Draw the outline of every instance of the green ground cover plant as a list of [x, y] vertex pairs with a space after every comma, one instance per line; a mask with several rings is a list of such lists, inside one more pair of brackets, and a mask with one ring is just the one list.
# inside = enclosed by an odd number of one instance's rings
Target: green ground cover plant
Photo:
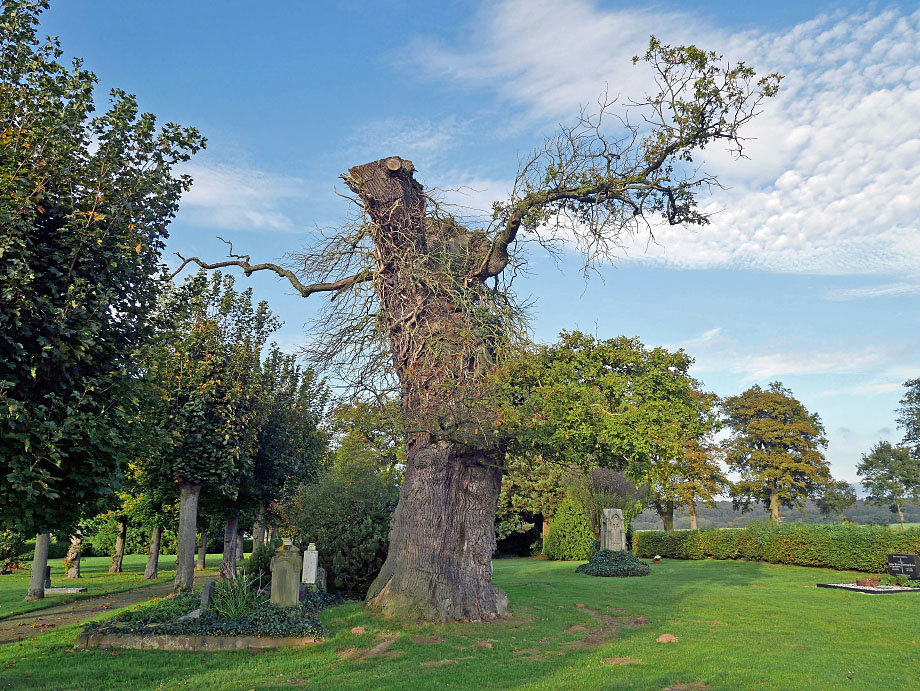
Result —
[[634, 536], [633, 551], [637, 556], [648, 558], [657, 555], [680, 559], [737, 559], [878, 573], [887, 571], [887, 553], [907, 553], [920, 554], [920, 529], [912, 528], [907, 530], [891, 529], [886, 526], [864, 526], [848, 524], [754, 523], [739, 529], [729, 529], [657, 531], [637, 531]]
[[641, 561], [628, 551], [605, 550], [596, 550], [588, 562], [577, 567], [576, 572], [595, 576], [608, 577], [628, 577], [647, 576], [650, 572], [649, 564]]
[[[920, 596], [910, 594], [875, 596], [813, 587], [818, 583], [853, 579], [857, 574], [753, 562], [662, 560], [646, 578], [589, 578], [574, 572], [575, 563], [511, 558], [494, 562], [494, 578], [511, 598], [511, 619], [483, 624], [404, 624], [375, 616], [357, 601], [330, 608], [319, 614], [328, 634], [323, 642], [298, 649], [281, 649], [254, 655], [248, 652], [202, 653], [134, 651], [73, 650], [76, 625], [53, 631], [21, 644], [0, 646], [0, 688], [137, 689], [178, 688], [285, 689], [300, 686], [322, 689], [488, 688], [493, 689], [661, 689], [678, 684], [702, 684], [715, 689], [798, 689], [911, 688], [920, 660], [920, 641], [916, 633]], [[656, 642], [664, 633], [674, 636], [676, 643]]]

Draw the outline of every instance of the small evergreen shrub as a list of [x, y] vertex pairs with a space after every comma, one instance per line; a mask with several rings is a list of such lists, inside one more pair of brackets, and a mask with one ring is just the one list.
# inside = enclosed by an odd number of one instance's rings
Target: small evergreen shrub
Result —
[[246, 570], [253, 578], [259, 579], [267, 583], [270, 579], [270, 570], [271, 560], [275, 551], [274, 547], [264, 544], [260, 544], [254, 550], [247, 561]]
[[363, 598], [380, 569], [387, 553], [391, 516], [398, 499], [398, 490], [394, 484], [381, 476], [369, 472], [351, 476], [327, 475], [316, 484], [299, 486], [284, 502], [280, 508], [283, 522], [298, 544], [304, 547], [311, 542], [316, 544], [319, 555], [319, 566], [326, 570], [328, 587], [332, 590], [342, 591], [352, 596]]
[[645, 576], [650, 573], [650, 567], [647, 563], [640, 560], [628, 551], [599, 550], [594, 553], [589, 562], [576, 568], [576, 572], [605, 577], [622, 577]]
[[544, 553], [550, 560], [586, 560], [591, 558], [593, 545], [595, 538], [585, 514], [577, 503], [567, 498], [560, 503], [553, 516], [544, 545]]
[[695, 531], [682, 530], [666, 531], [637, 531], [634, 537], [634, 554], [647, 558], [657, 554], [665, 557], [681, 559], [742, 559], [772, 563], [819, 567], [876, 573], [887, 571], [887, 554], [894, 552], [920, 554], [920, 529], [895, 530], [885, 526], [866, 526], [851, 524], [818, 524], [786, 523], [776, 524], [757, 522], [738, 529], [715, 529]]
[[23, 535], [14, 531], [4, 530], [0, 532], [0, 569], [7, 568], [19, 565], [26, 550], [26, 542]]

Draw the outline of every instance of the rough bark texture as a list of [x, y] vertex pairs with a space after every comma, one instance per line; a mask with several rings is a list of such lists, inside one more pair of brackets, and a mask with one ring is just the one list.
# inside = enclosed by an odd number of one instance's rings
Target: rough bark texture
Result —
[[152, 529], [150, 543], [149, 553], [144, 576], [145, 580], [155, 580], [158, 576], [158, 562], [161, 546], [162, 530], [162, 526], [157, 525]]
[[655, 506], [656, 510], [663, 522], [664, 531], [671, 531], [674, 527], [674, 502], [669, 500], [670, 501], [659, 502], [655, 501]]
[[195, 567], [196, 570], [204, 570], [206, 567], [206, 563], [208, 540], [208, 533], [207, 529], [202, 529], [200, 536], [200, 541], [198, 547], [197, 563]]
[[226, 518], [225, 527], [223, 549], [223, 557], [220, 569], [220, 574], [226, 579], [232, 579], [236, 577], [237, 547], [237, 530], [239, 519], [237, 515]]
[[697, 519], [697, 510], [695, 504], [695, 502], [691, 501], [688, 506], [689, 513], [690, 519], [690, 530], [698, 530]]
[[45, 580], [45, 576], [48, 558], [48, 549], [50, 541], [50, 532], [43, 532], [36, 535], [36, 540], [31, 575], [26, 600], [36, 600], [44, 598]]
[[179, 532], [177, 544], [176, 577], [175, 577], [174, 592], [191, 592], [194, 585], [195, 543], [198, 501], [202, 485], [197, 483], [189, 483], [181, 482], [180, 486], [180, 501]]
[[80, 569], [81, 553], [82, 543], [83, 539], [81, 535], [71, 535], [70, 538], [71, 543], [65, 559], [65, 565], [67, 569], [67, 573], [66, 577], [69, 579], [77, 579], [81, 578]]
[[245, 555], [244, 544], [244, 537], [242, 533], [238, 532], [236, 537], [237, 555], [237, 561], [242, 561]]
[[451, 240], [426, 218], [426, 203], [421, 184], [414, 180], [412, 163], [395, 157], [351, 168], [347, 183], [360, 197], [369, 216], [376, 253], [374, 287], [390, 345], [394, 368], [401, 385], [401, 404], [405, 415], [425, 432], [414, 432], [408, 437], [405, 478], [391, 523], [388, 557], [368, 593], [369, 605], [387, 615], [434, 620], [487, 620], [507, 614], [508, 597], [491, 583], [491, 558], [495, 548], [494, 520], [505, 453], [497, 443], [482, 443], [469, 417], [460, 412], [445, 426], [434, 412], [452, 386], [476, 380], [477, 348], [467, 349], [462, 310], [455, 301], [456, 287], [448, 283], [452, 278], [433, 262], [428, 243]]
[[771, 521], [775, 523], [780, 522], [780, 503], [777, 488], [771, 486], [769, 495], [770, 503], [770, 507]]
[[109, 573], [122, 573], [122, 569], [125, 548], [127, 525], [124, 520], [120, 520], [117, 525], [118, 533], [116, 538], [115, 549], [112, 559], [111, 565], [109, 569]]
[[253, 524], [252, 534], [253, 538], [253, 552], [256, 547], [264, 542], [265, 527], [263, 523], [259, 518]]

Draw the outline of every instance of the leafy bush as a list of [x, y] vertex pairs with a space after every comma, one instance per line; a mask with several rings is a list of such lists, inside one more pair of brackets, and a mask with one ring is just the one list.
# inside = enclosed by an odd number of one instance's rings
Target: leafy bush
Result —
[[590, 558], [592, 553], [592, 543], [596, 540], [587, 519], [580, 506], [573, 500], [566, 498], [560, 503], [553, 516], [544, 545], [544, 554], [551, 560], [585, 560]]
[[610, 577], [621, 577], [644, 576], [650, 574], [650, 566], [645, 562], [641, 561], [628, 551], [598, 550], [591, 558], [589, 562], [576, 568], [576, 572], [597, 576]]
[[23, 535], [14, 531], [5, 530], [0, 532], [0, 568], [7, 568], [13, 566], [18, 566], [22, 559], [22, 555], [26, 552], [26, 542]]
[[234, 578], [217, 582], [213, 594], [209, 608], [222, 618], [230, 620], [239, 619], [252, 612], [267, 601], [267, 597], [253, 588], [258, 579], [249, 577], [244, 573], [239, 573]]
[[737, 559], [878, 573], [887, 570], [887, 554], [894, 552], [920, 554], [920, 529], [894, 530], [886, 526], [864, 526], [852, 524], [818, 524], [784, 523], [776, 525], [760, 522], [737, 529], [717, 529], [694, 531], [681, 530], [669, 531], [637, 531], [634, 537], [634, 551], [637, 556], [650, 557], [656, 554], [666, 557], [681, 559]]
[[270, 579], [270, 570], [271, 560], [275, 552], [275, 548], [265, 544], [259, 544], [252, 553], [247, 561], [246, 571], [254, 578], [260, 578], [266, 583]]
[[[86, 530], [87, 535], [84, 541], [84, 547], [91, 546], [94, 554], [98, 556], [109, 556], [113, 554], [118, 531], [116, 517], [111, 513], [99, 515], [87, 523]], [[125, 548], [125, 554], [147, 554], [149, 550], [151, 533], [151, 527], [129, 523], [127, 529], [127, 536]], [[161, 538], [161, 554], [175, 554], [177, 539], [176, 531], [172, 529], [164, 529]], [[64, 542], [64, 552], [69, 547], [69, 543]]]
[[393, 484], [375, 474], [369, 472], [351, 476], [328, 474], [317, 483], [296, 488], [280, 507], [283, 522], [296, 541], [303, 547], [312, 542], [317, 545], [319, 565], [326, 570], [328, 588], [363, 597], [382, 565], [387, 553], [390, 519], [398, 498], [398, 490]]

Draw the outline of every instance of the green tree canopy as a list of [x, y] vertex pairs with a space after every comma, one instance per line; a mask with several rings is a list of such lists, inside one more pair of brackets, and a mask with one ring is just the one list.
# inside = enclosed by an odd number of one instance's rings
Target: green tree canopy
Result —
[[808, 411], [780, 382], [774, 382], [765, 390], [755, 385], [739, 395], [724, 399], [722, 405], [725, 424], [731, 429], [731, 435], [721, 446], [730, 469], [740, 473], [741, 478], [732, 488], [733, 503], [738, 507], [748, 507], [753, 501], [760, 501], [770, 510], [773, 521], [780, 521], [780, 508], [801, 505], [806, 498], [819, 494], [831, 481], [829, 468], [822, 452], [827, 443], [819, 416]]
[[903, 512], [904, 503], [908, 500], [920, 500], [920, 464], [912, 457], [908, 447], [893, 447], [889, 441], [879, 441], [868, 454], [864, 454], [857, 468], [857, 473], [862, 479], [862, 483], [868, 494], [866, 501], [879, 505], [890, 505], [892, 512], [897, 513], [903, 530], [905, 520]]
[[855, 490], [851, 484], [842, 480], [837, 481], [832, 481], [827, 487], [822, 495], [816, 499], [816, 505], [823, 516], [833, 516], [841, 519], [845, 518], [844, 514], [846, 510], [856, 504], [857, 498]]
[[38, 18], [47, 1], [11, 0], [4, 2], [0, 21], [0, 277], [0, 524], [32, 533], [42, 530], [64, 528], [76, 521], [83, 507], [111, 489], [127, 456], [125, 440], [133, 408], [133, 390], [138, 377], [136, 351], [151, 331], [147, 314], [155, 303], [166, 229], [191, 179], [173, 174], [173, 168], [205, 145], [198, 131], [169, 123], [158, 129], [154, 115], [139, 112], [134, 96], [113, 89], [107, 110], [93, 118], [95, 77], [76, 59], [70, 68], [60, 62], [62, 51], [56, 38], [41, 42], [37, 36]]

